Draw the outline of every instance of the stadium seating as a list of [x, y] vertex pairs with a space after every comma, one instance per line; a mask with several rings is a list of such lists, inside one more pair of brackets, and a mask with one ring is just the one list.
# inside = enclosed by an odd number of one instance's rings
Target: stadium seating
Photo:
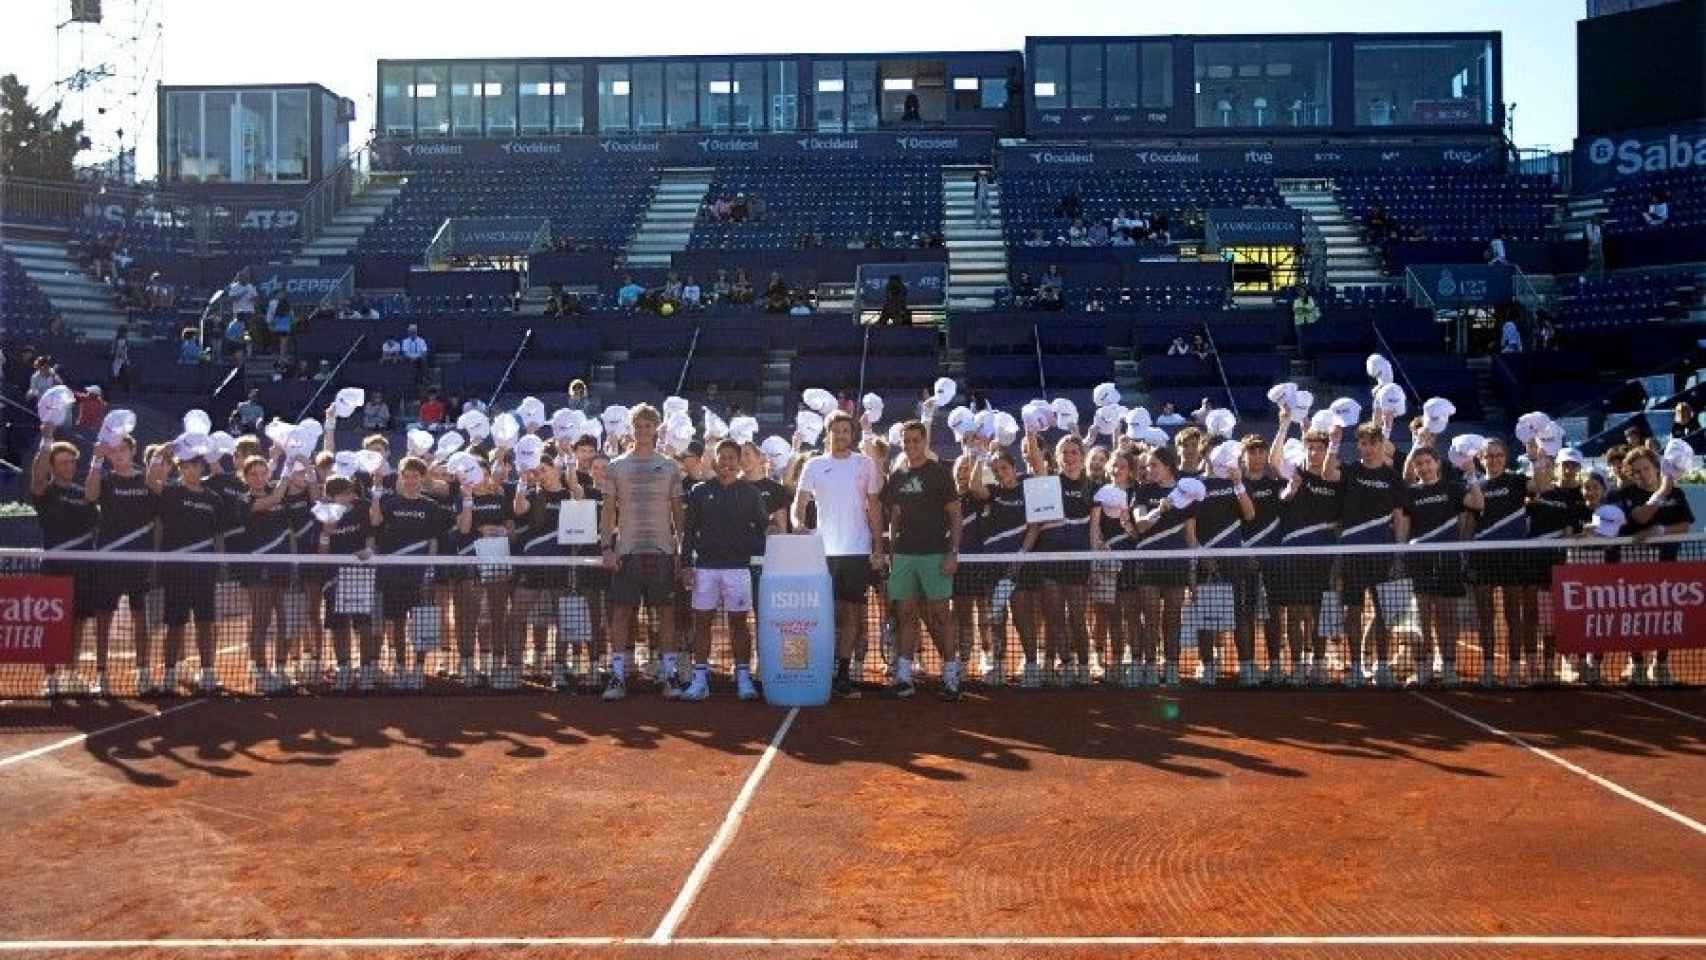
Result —
[[1201, 211], [1216, 207], [1234, 207], [1252, 204], [1277, 207], [1281, 202], [1272, 177], [1246, 173], [1186, 174], [1145, 171], [1099, 170], [1091, 177], [1081, 172], [1043, 171], [1004, 171], [1000, 179], [1005, 229], [1010, 246], [1020, 247], [1040, 228], [1046, 240], [1063, 239], [1071, 222], [1057, 211], [1062, 199], [1076, 189], [1085, 220], [1110, 220], [1123, 209], [1133, 214], [1166, 217], [1173, 240], [1201, 238], [1202, 232]]
[[716, 221], [703, 211], [693, 232], [690, 249], [754, 250], [798, 248], [802, 234], [817, 233], [826, 248], [843, 248], [875, 236], [885, 245], [896, 245], [897, 236], [907, 238], [941, 230], [943, 193], [939, 161], [890, 159], [880, 161], [814, 158], [807, 160], [769, 160], [719, 164], [706, 200], [744, 195], [761, 198], [768, 210], [762, 219], [736, 223]]
[[1467, 171], [1463, 172], [1340, 174], [1333, 179], [1341, 206], [1353, 219], [1364, 220], [1376, 205], [1382, 207], [1401, 231], [1418, 233], [1427, 240], [1487, 242], [1497, 236], [1509, 241], [1542, 240], [1547, 222], [1546, 208], [1555, 189], [1548, 177]]
[[54, 314], [52, 307], [37, 285], [26, 274], [20, 263], [10, 253], [0, 252], [0, 303], [4, 303], [4, 312], [9, 334], [31, 336], [44, 332]]

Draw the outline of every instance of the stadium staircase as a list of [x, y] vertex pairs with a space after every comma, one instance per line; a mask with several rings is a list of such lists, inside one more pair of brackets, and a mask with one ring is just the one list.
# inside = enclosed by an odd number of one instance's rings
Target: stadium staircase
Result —
[[402, 191], [407, 175], [393, 173], [373, 173], [367, 183], [365, 189], [351, 198], [350, 202], [327, 222], [324, 227], [290, 262], [297, 266], [318, 266], [327, 258], [349, 257], [366, 230], [383, 215]]
[[996, 290], [1007, 283], [1008, 268], [999, 183], [990, 182], [992, 225], [980, 228], [976, 225], [974, 189], [978, 172], [993, 173], [988, 166], [955, 166], [943, 166], [943, 230], [949, 255], [948, 303], [950, 310], [993, 308]]
[[713, 168], [670, 168], [662, 170], [652, 197], [624, 253], [623, 264], [635, 267], [668, 268], [672, 254], [687, 249], [703, 202], [710, 188], [715, 172]]
[[126, 314], [115, 305], [110, 288], [86, 274], [67, 249], [62, 231], [40, 228], [8, 226], [2, 248], [16, 259], [28, 278], [35, 283], [54, 310], [64, 320], [67, 330], [92, 340], [109, 340], [117, 328], [127, 322]]
[[1321, 231], [1327, 247], [1326, 280], [1335, 287], [1354, 284], [1378, 283], [1386, 280], [1371, 249], [1361, 236], [1358, 225], [1346, 215], [1328, 181], [1317, 180], [1281, 181], [1275, 182], [1286, 206], [1298, 210]]

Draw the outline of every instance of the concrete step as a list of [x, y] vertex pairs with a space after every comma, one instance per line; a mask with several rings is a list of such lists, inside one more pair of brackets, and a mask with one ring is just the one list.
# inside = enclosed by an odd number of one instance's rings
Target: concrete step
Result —
[[950, 293], [948, 300], [950, 309], [955, 311], [964, 310], [990, 310], [994, 308], [995, 304], [993, 297], [981, 296], [961, 296]]
[[66, 254], [65, 249], [59, 245], [29, 241], [13, 240], [6, 240], [1, 246], [16, 257], [35, 256], [51, 258], [64, 258]]
[[956, 251], [1005, 250], [1006, 245], [1003, 239], [985, 237], [977, 238], [960, 237], [947, 240], [947, 247], [951, 254]]
[[642, 254], [629, 254], [624, 259], [625, 264], [637, 267], [668, 267], [672, 261], [667, 254]]

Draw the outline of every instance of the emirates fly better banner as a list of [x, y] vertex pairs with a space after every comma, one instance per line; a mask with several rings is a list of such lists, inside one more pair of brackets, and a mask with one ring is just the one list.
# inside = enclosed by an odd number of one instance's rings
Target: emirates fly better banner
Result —
[[22, 577], [0, 577], [0, 663], [66, 663], [70, 658], [73, 623], [72, 580], [65, 577], [26, 576]]
[[1562, 653], [1629, 651], [1706, 647], [1706, 563], [1644, 563], [1640, 564], [1564, 565], [1554, 567], [1551, 593], [1557, 648]]

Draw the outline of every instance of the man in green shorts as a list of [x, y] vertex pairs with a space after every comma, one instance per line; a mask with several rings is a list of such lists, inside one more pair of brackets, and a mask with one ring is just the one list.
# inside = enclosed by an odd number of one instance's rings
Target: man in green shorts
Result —
[[943, 660], [943, 699], [956, 700], [960, 695], [960, 678], [956, 636], [951, 626], [949, 606], [958, 559], [961, 510], [950, 470], [930, 455], [927, 429], [923, 423], [914, 420], [903, 425], [904, 462], [889, 475], [879, 497], [889, 529], [892, 559], [888, 583], [889, 599], [900, 605], [896, 672], [891, 694], [904, 699], [914, 695], [913, 667], [919, 644], [919, 620], [926, 616]]

